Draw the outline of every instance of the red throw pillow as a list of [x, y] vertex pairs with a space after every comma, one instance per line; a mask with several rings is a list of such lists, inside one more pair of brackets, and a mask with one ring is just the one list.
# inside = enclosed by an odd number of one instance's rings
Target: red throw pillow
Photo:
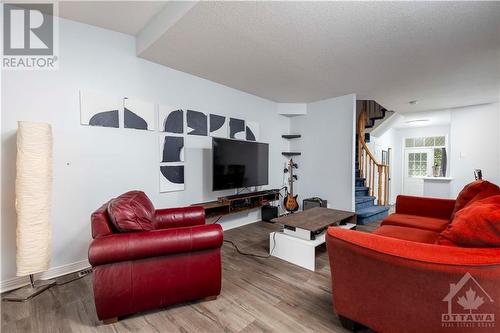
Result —
[[485, 199], [474, 202], [456, 213], [455, 217], [448, 227], [440, 234], [441, 238], [438, 243], [442, 245], [449, 245], [449, 241], [459, 246], [468, 247], [500, 247], [500, 195], [496, 195]]
[[119, 232], [140, 231], [150, 230], [154, 229], [155, 210], [153, 205], [144, 192], [140, 191], [130, 191], [110, 201], [108, 205], [108, 211], [111, 221]]
[[500, 188], [496, 185], [492, 183], [485, 180], [478, 180], [467, 184], [459, 194], [456, 200], [455, 206], [453, 212], [451, 216], [451, 220], [453, 220], [456, 213], [468, 205], [476, 201], [495, 195], [500, 195]]

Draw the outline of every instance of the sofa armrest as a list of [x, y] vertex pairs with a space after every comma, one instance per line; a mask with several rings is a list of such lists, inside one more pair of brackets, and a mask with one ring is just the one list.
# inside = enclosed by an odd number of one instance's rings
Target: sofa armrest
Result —
[[139, 232], [137, 232], [115, 234], [94, 239], [90, 244], [88, 256], [90, 264], [94, 267], [95, 266], [124, 261], [137, 260], [147, 258], [179, 253], [199, 251], [207, 249], [220, 248], [223, 241], [222, 227], [217, 224], [208, 225]]
[[327, 238], [335, 238], [350, 245], [359, 247], [377, 254], [401, 258], [406, 260], [417, 261], [433, 264], [471, 266], [479, 266], [498, 265], [500, 270], [500, 248], [469, 248], [422, 243], [388, 237], [362, 232], [347, 230], [341, 228], [329, 227]]
[[205, 212], [203, 207], [199, 206], [192, 206], [190, 207], [160, 209], [156, 210], [156, 216], [155, 214], [156, 223], [155, 228], [158, 229], [174, 228], [190, 226], [201, 225], [205, 225]]
[[401, 214], [424, 216], [430, 217], [450, 220], [455, 204], [455, 200], [451, 199], [447, 199], [422, 197], [398, 195], [396, 201], [396, 213]]
[[[500, 313], [500, 304], [496, 300], [500, 299], [500, 248], [464, 248], [420, 243], [338, 228], [329, 228], [326, 239], [332, 277], [332, 289], [334, 309], [337, 314], [362, 324], [377, 332], [445, 332], [442, 328], [442, 314], [448, 313], [448, 303], [445, 298], [451, 293], [451, 288], [464, 279], [474, 278], [495, 302], [482, 305], [481, 311], [488, 313]], [[458, 306], [456, 297], [464, 295], [466, 289], [455, 295], [453, 307]], [[448, 332], [459, 332], [460, 329], [450, 330]]]

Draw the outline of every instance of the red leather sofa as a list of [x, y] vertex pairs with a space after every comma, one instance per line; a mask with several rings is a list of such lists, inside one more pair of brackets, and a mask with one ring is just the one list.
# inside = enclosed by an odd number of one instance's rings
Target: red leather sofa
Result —
[[[468, 207], [461, 192], [458, 199], [454, 200], [401, 196], [397, 198], [395, 214], [388, 216], [373, 234], [338, 228], [328, 228], [326, 241], [329, 255], [332, 279], [333, 306], [343, 325], [352, 330], [364, 325], [379, 333], [422, 332], [493, 332], [498, 329], [500, 318], [500, 194], [486, 199], [480, 195], [475, 198], [479, 200]], [[459, 223], [472, 230], [468, 238], [477, 237], [480, 242], [471, 241], [472, 246], [463, 246], [445, 238], [457, 229]], [[468, 317], [468, 315], [481, 315], [494, 314], [493, 322], [486, 320], [492, 318]], [[487, 221], [486, 228], [481, 229], [479, 218]], [[467, 207], [457, 211], [459, 205]]]
[[201, 207], [193, 207], [156, 210], [143, 192], [132, 191], [112, 200], [93, 212], [91, 219], [93, 239], [89, 248], [89, 261], [93, 269], [93, 287], [97, 317], [107, 323], [115, 321], [118, 317], [154, 308], [164, 307], [171, 304], [205, 298], [214, 298], [221, 293], [221, 258], [220, 249], [223, 239], [221, 226], [216, 224], [206, 225], [204, 211]]

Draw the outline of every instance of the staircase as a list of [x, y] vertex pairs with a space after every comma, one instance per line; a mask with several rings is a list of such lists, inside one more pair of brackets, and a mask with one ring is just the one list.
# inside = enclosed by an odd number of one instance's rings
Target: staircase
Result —
[[383, 119], [388, 111], [384, 108], [374, 101], [357, 101], [358, 112], [359, 114], [357, 129], [355, 173], [355, 209], [357, 216], [357, 224], [365, 225], [377, 221], [381, 220], [388, 215], [388, 182], [389, 166], [378, 162], [368, 148], [366, 144], [369, 140], [369, 134], [365, 134], [365, 129], [373, 127], [376, 120]]
[[384, 205], [375, 205], [376, 196], [370, 195], [370, 189], [366, 185], [366, 178], [362, 177], [361, 178], [358, 161], [356, 161], [355, 180], [355, 211], [357, 215], [357, 224], [364, 225], [373, 222], [381, 220], [388, 215], [389, 207]]

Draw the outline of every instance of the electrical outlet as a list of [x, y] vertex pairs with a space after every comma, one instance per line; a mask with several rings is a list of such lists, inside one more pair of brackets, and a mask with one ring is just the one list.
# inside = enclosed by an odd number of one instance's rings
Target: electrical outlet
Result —
[[86, 269], [85, 269], [78, 272], [78, 277], [82, 277], [91, 273], [92, 273], [92, 269], [90, 268]]

